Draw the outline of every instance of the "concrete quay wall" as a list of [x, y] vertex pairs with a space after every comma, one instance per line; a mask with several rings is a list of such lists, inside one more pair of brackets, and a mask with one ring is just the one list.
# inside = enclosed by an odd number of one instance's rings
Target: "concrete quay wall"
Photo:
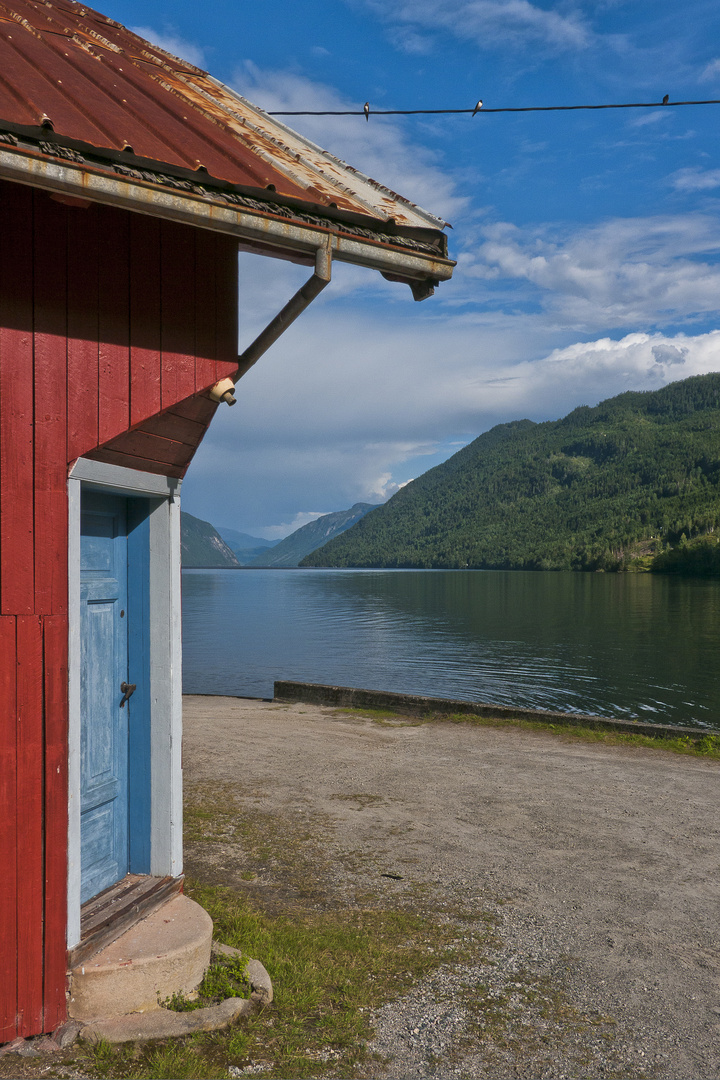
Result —
[[412, 715], [424, 715], [430, 713], [442, 715], [464, 714], [490, 718], [542, 722], [556, 725], [581, 726], [601, 730], [613, 730], [627, 734], [640, 734], [657, 738], [716, 734], [718, 729], [648, 723], [589, 715], [519, 708], [492, 704], [345, 687], [290, 681], [274, 681], [274, 697], [275, 701], [302, 702], [320, 705], [362, 709], [386, 709]]

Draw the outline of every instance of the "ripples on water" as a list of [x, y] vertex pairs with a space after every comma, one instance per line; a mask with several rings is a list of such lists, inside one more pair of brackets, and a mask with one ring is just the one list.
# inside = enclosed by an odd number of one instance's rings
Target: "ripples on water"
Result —
[[188, 692], [272, 697], [274, 679], [287, 679], [683, 724], [720, 725], [720, 677], [717, 659], [720, 646], [720, 582], [677, 579], [659, 576], [506, 572], [259, 570], [196, 570], [183, 573], [184, 691]]

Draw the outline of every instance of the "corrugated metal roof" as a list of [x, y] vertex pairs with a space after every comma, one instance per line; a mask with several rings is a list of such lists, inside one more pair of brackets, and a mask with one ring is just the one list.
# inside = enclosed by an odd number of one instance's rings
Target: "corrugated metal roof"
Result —
[[75, 142], [170, 166], [208, 174], [215, 179], [347, 212], [395, 223], [399, 228], [441, 229], [445, 223], [319, 148], [201, 70], [147, 42], [114, 21], [73, 0], [0, 0], [0, 123], [49, 131]]

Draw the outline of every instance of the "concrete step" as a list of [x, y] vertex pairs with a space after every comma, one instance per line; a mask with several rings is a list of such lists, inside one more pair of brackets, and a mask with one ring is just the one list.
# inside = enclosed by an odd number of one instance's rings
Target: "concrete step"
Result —
[[188, 995], [197, 989], [210, 962], [213, 922], [205, 910], [184, 895], [179, 895], [153, 911], [113, 942], [71, 969], [69, 1015], [77, 1020], [104, 1019], [159, 1009], [159, 1002], [177, 993]]

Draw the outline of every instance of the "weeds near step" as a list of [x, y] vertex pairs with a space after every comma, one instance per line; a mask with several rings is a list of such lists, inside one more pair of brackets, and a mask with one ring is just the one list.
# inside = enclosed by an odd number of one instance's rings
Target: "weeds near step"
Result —
[[[185, 817], [188, 866], [195, 868], [195, 879], [186, 883], [186, 892], [211, 914], [216, 939], [262, 961], [270, 974], [276, 995], [272, 1005], [253, 1015], [239, 1018], [229, 1030], [154, 1045], [87, 1050], [87, 1074], [116, 1080], [239, 1076], [250, 1065], [253, 1077], [296, 1078], [364, 1075], [375, 1066], [366, 1044], [372, 1038], [371, 1011], [401, 994], [431, 973], [466, 956], [470, 948], [484, 953], [499, 945], [494, 916], [462, 909], [417, 883], [404, 880], [391, 896], [379, 881], [379, 868], [362, 859], [364, 888], [345, 903], [339, 900], [334, 875], [358, 854], [333, 850], [331, 823], [321, 815], [308, 816], [301, 807], [274, 813], [253, 810], [254, 793], [234, 786], [198, 785], [188, 788]], [[235, 887], [227, 887], [228, 874], [218, 863], [233, 872]], [[472, 947], [463, 920], [473, 922]]]
[[432, 970], [456, 959], [454, 940], [458, 931], [450, 923], [440, 927], [430, 916], [378, 908], [269, 917], [251, 908], [229, 890], [211, 890], [195, 887], [192, 895], [211, 912], [219, 939], [261, 958], [273, 978], [276, 996], [272, 1009], [238, 1027], [239, 1040], [227, 1049], [238, 1065], [247, 1060], [272, 1060], [272, 1077], [305, 1077], [318, 1075], [318, 1062], [328, 1057], [321, 1070], [328, 1075], [352, 1075], [352, 1070], [369, 1059], [364, 1045], [371, 1035], [368, 1010], [399, 994]]
[[218, 956], [214, 958], [195, 994], [191, 998], [182, 993], [175, 993], [160, 1003], [162, 1007], [177, 1012], [188, 1012], [218, 1004], [229, 998], [250, 998], [252, 987], [245, 973], [246, 963], [240, 958]]
[[194, 883], [186, 891], [211, 913], [217, 938], [251, 956], [261, 957], [273, 980], [276, 998], [272, 1006], [239, 1021], [229, 1030], [138, 1048], [99, 1046], [87, 1052], [94, 1076], [111, 1078], [161, 1078], [228, 1077], [228, 1069], [240, 1070], [251, 1064], [267, 1066], [258, 1076], [301, 1078], [323, 1075], [348, 1077], [373, 1060], [364, 1046], [372, 1035], [369, 1010], [396, 996], [442, 965], [456, 961], [457, 927], [414, 912], [377, 909], [269, 916], [231, 889]]

